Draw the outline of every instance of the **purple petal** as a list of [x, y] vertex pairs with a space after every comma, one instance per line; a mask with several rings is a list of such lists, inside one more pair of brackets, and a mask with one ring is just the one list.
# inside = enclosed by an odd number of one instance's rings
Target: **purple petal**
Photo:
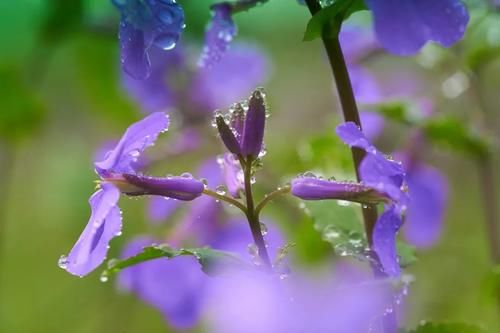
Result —
[[83, 276], [91, 272], [105, 260], [110, 240], [121, 233], [122, 222], [120, 210], [117, 205], [120, 194], [119, 190], [111, 184], [103, 183], [100, 190], [93, 194], [89, 200], [92, 212], [91, 216], [87, 225], [76, 243], [67, 257], [62, 256], [59, 263], [60, 267], [74, 275]]
[[269, 72], [268, 60], [260, 49], [254, 47], [242, 45], [234, 45], [220, 61], [209, 68], [200, 68], [193, 81], [192, 92], [192, 98], [195, 103], [210, 111], [225, 108], [236, 101], [246, 98], [255, 87], [263, 84]]
[[151, 222], [155, 224], [160, 224], [158, 223], [164, 222], [175, 212], [181, 203], [180, 201], [176, 200], [171, 200], [168, 198], [157, 196], [153, 196], [149, 201], [147, 212], [148, 217]]
[[379, 259], [385, 273], [390, 276], [399, 276], [400, 272], [400, 268], [396, 246], [396, 235], [402, 224], [402, 220], [393, 205], [384, 211], [377, 221], [373, 233], [373, 248]]
[[469, 20], [469, 16], [465, 5], [460, 0], [408, 0], [404, 1], [398, 0], [366, 0], [367, 5], [373, 11], [375, 30], [380, 43], [390, 52], [399, 55], [410, 55], [416, 53], [427, 41], [434, 41], [447, 48], [462, 38]]
[[322, 200], [329, 199], [344, 200], [365, 203], [379, 202], [387, 199], [384, 196], [375, 192], [372, 188], [361, 184], [350, 182], [341, 182], [309, 177], [298, 177], [293, 180], [291, 184], [291, 193], [295, 196], [305, 200]]
[[193, 200], [201, 195], [205, 185], [199, 180], [192, 178], [190, 175], [185, 177], [183, 176], [161, 178], [137, 175], [133, 174], [123, 174], [124, 179], [130, 184], [138, 188], [137, 191], [129, 192], [124, 192], [128, 195], [134, 196], [137, 195], [157, 195], [180, 200], [187, 201]]
[[407, 203], [405, 201], [406, 195], [401, 188], [403, 184], [405, 174], [402, 165], [395, 161], [387, 159], [386, 157], [380, 154], [367, 154], [361, 163], [360, 168], [360, 175], [363, 182], [367, 185], [373, 187], [377, 190], [388, 195], [393, 200], [403, 205]]
[[257, 159], [262, 149], [266, 116], [265, 94], [260, 90], [255, 90], [249, 100], [248, 111], [246, 115], [243, 132], [241, 146], [241, 151], [244, 156], [252, 156]]
[[409, 191], [410, 200], [405, 224], [403, 228], [405, 237], [409, 242], [418, 247], [424, 248], [434, 245], [441, 235], [442, 225], [444, 217], [448, 188], [447, 182], [444, 176], [437, 170], [433, 168], [422, 164], [418, 164], [411, 167], [407, 174], [407, 180]]
[[228, 151], [239, 156], [242, 152], [241, 151], [240, 143], [236, 137], [235, 133], [233, 131], [226, 122], [226, 121], [222, 115], [216, 115], [215, 119], [218, 132], [220, 137]]
[[234, 198], [240, 198], [240, 193], [244, 187], [242, 170], [239, 162], [235, 159], [233, 154], [227, 153], [218, 159], [219, 164], [221, 168], [228, 191]]
[[168, 115], [158, 112], [150, 115], [140, 121], [135, 123], [128, 128], [116, 147], [108, 153], [104, 160], [95, 163], [96, 170], [100, 176], [105, 176], [109, 173], [134, 173], [135, 171], [133, 164], [144, 150], [148, 147], [154, 144], [159, 134], [167, 130], [169, 123]]
[[[204, 294], [204, 286], [208, 279], [202, 272], [196, 259], [192, 257], [180, 257], [169, 260], [165, 258], [156, 259], [127, 268], [120, 273], [118, 282], [121, 288], [133, 292], [146, 303], [158, 309], [169, 323], [177, 329], [186, 329], [195, 326], [200, 319], [201, 304]], [[143, 247], [151, 245], [155, 240], [143, 237], [136, 239], [127, 245], [122, 255], [123, 258], [132, 256], [140, 252]]]
[[367, 55], [371, 52], [379, 47], [374, 35], [371, 30], [360, 26], [343, 25], [342, 29], [339, 35], [339, 40], [342, 46], [342, 48], [346, 62], [350, 64], [353, 64], [361, 60], [361, 58]]
[[123, 70], [131, 76], [137, 79], [145, 79], [150, 75], [151, 67], [150, 61], [146, 49], [144, 35], [142, 31], [134, 27], [135, 26], [123, 18], [120, 22], [119, 36], [121, 51], [121, 55], [120, 59]]
[[205, 37], [205, 45], [201, 56], [199, 62], [200, 67], [209, 67], [218, 62], [229, 47], [231, 42], [237, 33], [237, 27], [234, 22], [231, 15], [231, 6], [227, 3], [220, 3], [212, 6], [212, 19], [206, 30]]
[[337, 126], [336, 131], [337, 134], [343, 142], [351, 147], [357, 147], [362, 149], [370, 153], [373, 153], [377, 151], [375, 147], [371, 144], [361, 131], [357, 125], [352, 122], [347, 122]]

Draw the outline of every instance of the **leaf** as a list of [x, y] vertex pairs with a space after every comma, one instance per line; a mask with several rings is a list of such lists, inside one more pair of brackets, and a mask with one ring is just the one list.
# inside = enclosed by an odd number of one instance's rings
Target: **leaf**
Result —
[[298, 150], [299, 157], [303, 163], [303, 169], [307, 170], [317, 168], [328, 171], [338, 170], [340, 169], [350, 173], [354, 168], [350, 151], [346, 148], [345, 144], [332, 132], [331, 133], [319, 136], [315, 136], [300, 144]]
[[[313, 220], [314, 228], [322, 235], [322, 239], [331, 244], [337, 254], [342, 256], [349, 255], [353, 256], [363, 261], [369, 261], [374, 260], [366, 250], [367, 246], [367, 242], [362, 223], [360, 213], [360, 206], [356, 204], [330, 201], [326, 200], [324, 201], [310, 201], [304, 203], [306, 212]], [[398, 241], [397, 244], [400, 266], [406, 267], [414, 263], [417, 259], [414, 247], [402, 241]]]
[[422, 127], [425, 132], [427, 137], [434, 143], [443, 144], [454, 150], [468, 154], [480, 159], [488, 157], [491, 153], [492, 150], [490, 140], [485, 136], [469, 128], [459, 119], [449, 116], [446, 117], [432, 118], [423, 123]]
[[308, 22], [303, 39], [305, 41], [310, 41], [323, 36], [328, 37], [337, 37], [341, 26], [342, 22], [349, 18], [355, 12], [367, 9], [364, 0], [336, 0], [333, 4], [318, 11]]
[[245, 268], [249, 266], [232, 253], [220, 251], [209, 248], [188, 248], [175, 249], [165, 244], [160, 245], [145, 247], [142, 252], [134, 256], [122, 260], [114, 259], [108, 261], [108, 268], [101, 273], [101, 280], [107, 280], [112, 276], [124, 269], [144, 262], [161, 258], [166, 258], [170, 259], [182, 256], [192, 256], [196, 258], [200, 264], [203, 271], [209, 275], [216, 275], [221, 272], [221, 268]]
[[462, 323], [435, 323], [427, 322], [423, 324], [412, 330], [407, 330], [400, 333], [483, 333], [485, 332], [481, 327], [474, 325]]

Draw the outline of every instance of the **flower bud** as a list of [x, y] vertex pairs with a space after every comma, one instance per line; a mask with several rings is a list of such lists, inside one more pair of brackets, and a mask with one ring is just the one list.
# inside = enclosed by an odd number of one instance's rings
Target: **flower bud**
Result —
[[142, 195], [157, 195], [176, 199], [184, 201], [189, 201], [194, 199], [201, 195], [205, 185], [199, 180], [189, 177], [180, 176], [161, 178], [129, 174], [122, 174], [123, 178], [127, 181], [127, 183], [139, 189], [139, 191], [128, 192], [124, 192], [125, 194], [133, 196]]
[[217, 114], [216, 119], [216, 123], [218, 131], [223, 142], [227, 149], [232, 153], [237, 155], [241, 154], [241, 150], [240, 145], [233, 132], [229, 126], [226, 123], [223, 117]]
[[261, 89], [257, 89], [252, 94], [249, 100], [249, 106], [244, 125], [241, 147], [242, 154], [245, 156], [253, 156], [254, 158], [258, 156], [262, 148], [266, 115], [266, 107], [264, 98], [265, 98], [263, 91]]

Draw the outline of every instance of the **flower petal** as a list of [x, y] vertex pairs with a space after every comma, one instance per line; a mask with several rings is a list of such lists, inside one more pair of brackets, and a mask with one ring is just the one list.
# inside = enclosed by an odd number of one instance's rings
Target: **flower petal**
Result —
[[145, 79], [150, 75], [151, 69], [150, 61], [146, 50], [146, 46], [144, 38], [144, 33], [140, 30], [134, 27], [135, 26], [126, 20], [123, 17], [120, 22], [119, 35], [121, 54], [120, 59], [123, 70], [135, 79]]
[[416, 246], [423, 248], [431, 246], [436, 243], [441, 233], [446, 203], [448, 186], [445, 177], [437, 170], [431, 167], [420, 164], [412, 167], [407, 174], [407, 181], [411, 200], [409, 203], [406, 220], [403, 229], [405, 237], [409, 242]]
[[201, 181], [191, 177], [192, 176], [183, 177], [185, 176], [172, 176], [164, 178], [153, 177], [131, 174], [123, 174], [123, 178], [130, 184], [140, 189], [138, 192], [127, 192], [126, 194], [131, 196], [140, 195], [156, 195], [187, 201], [193, 200], [201, 195], [205, 186]]
[[404, 1], [398, 0], [366, 0], [367, 5], [373, 11], [375, 30], [380, 43], [390, 52], [399, 55], [410, 55], [416, 53], [427, 41], [434, 41], [446, 47], [450, 46], [461, 39], [465, 31], [469, 18], [466, 6], [460, 0], [408, 0]]
[[100, 176], [105, 176], [109, 173], [134, 173], [135, 171], [133, 164], [144, 150], [148, 147], [154, 144], [159, 134], [167, 130], [169, 123], [168, 116], [164, 113], [158, 112], [150, 115], [140, 121], [135, 123], [128, 128], [116, 147], [108, 153], [104, 160], [95, 163], [96, 170]]
[[234, 198], [240, 198], [240, 193], [244, 188], [243, 175], [241, 167], [236, 159], [235, 159], [233, 154], [227, 153], [218, 159], [219, 164], [221, 168], [228, 191]]
[[373, 153], [377, 151], [375, 147], [371, 144], [361, 131], [357, 125], [352, 122], [347, 122], [341, 124], [337, 126], [336, 131], [337, 134], [343, 142], [351, 147], [357, 147], [362, 149], [370, 153]]
[[93, 194], [89, 200], [92, 212], [89, 222], [67, 257], [62, 256], [59, 263], [60, 267], [75, 275], [82, 276], [86, 275], [97, 267], [105, 260], [110, 240], [121, 233], [122, 220], [120, 210], [117, 205], [120, 194], [119, 190], [111, 184], [103, 183], [100, 190]]
[[400, 272], [400, 268], [396, 246], [396, 235], [402, 224], [402, 220], [394, 206], [390, 206], [381, 214], [376, 223], [373, 233], [373, 248], [377, 255], [385, 273], [390, 276], [399, 276]]

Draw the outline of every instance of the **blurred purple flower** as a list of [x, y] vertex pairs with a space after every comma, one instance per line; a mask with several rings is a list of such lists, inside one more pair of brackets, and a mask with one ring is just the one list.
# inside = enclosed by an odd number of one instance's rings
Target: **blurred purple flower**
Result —
[[237, 27], [232, 18], [231, 4], [222, 2], [212, 5], [211, 9], [212, 11], [212, 19], [207, 27], [205, 35], [205, 45], [199, 61], [199, 66], [204, 67], [209, 67], [218, 62], [229, 47], [231, 42], [237, 33]]
[[296, 273], [284, 280], [278, 280], [276, 276], [246, 271], [233, 275], [221, 277], [208, 286], [206, 307], [210, 309], [209, 324], [212, 332], [223, 333], [249, 333], [253, 332], [270, 333], [329, 332], [335, 333], [356, 332], [368, 332], [375, 319], [383, 313], [389, 304], [387, 294], [389, 284], [377, 282], [367, 277], [359, 281], [359, 273], [353, 276], [349, 273], [341, 271], [337, 273], [336, 279], [329, 275], [314, 278]]
[[218, 162], [222, 170], [222, 171], [228, 191], [233, 198], [240, 198], [240, 192], [243, 191], [244, 187], [243, 172], [239, 163], [234, 157], [234, 155], [230, 153], [226, 153], [217, 159]]
[[[269, 64], [264, 54], [258, 48], [247, 45], [236, 44], [228, 51], [223, 59], [209, 67], [198, 68], [196, 72], [192, 73], [190, 66], [181, 50], [176, 49], [168, 53], [151, 51], [151, 61], [153, 70], [150, 78], [143, 80], [136, 80], [124, 74], [123, 79], [124, 87], [145, 112], [163, 111], [173, 107], [179, 102], [186, 101], [189, 107], [185, 108], [185, 117], [194, 119], [209, 115], [215, 108], [225, 108], [236, 100], [240, 100], [248, 95], [255, 87], [263, 84], [269, 72]], [[185, 75], [189, 72], [192, 76], [187, 78], [188, 86], [174, 87], [169, 84], [168, 78], [177, 75]]]
[[162, 113], [154, 113], [142, 120], [130, 126], [116, 146], [106, 154], [103, 160], [95, 163], [96, 172], [101, 177], [100, 188], [89, 200], [91, 207], [92, 213], [87, 226], [67, 257], [62, 255], [58, 265], [72, 274], [82, 276], [89, 273], [102, 263], [106, 256], [110, 240], [121, 233], [121, 212], [117, 205], [121, 191], [129, 196], [147, 194], [168, 196], [182, 200], [191, 200], [200, 195], [204, 187], [202, 182], [194, 179], [185, 177], [157, 178], [136, 175], [135, 163], [137, 159], [146, 148], [154, 144], [159, 134], [167, 130], [169, 122], [167, 116]]
[[462, 38], [469, 20], [469, 16], [466, 6], [459, 0], [386, 0], [366, 0], [367, 5], [373, 13], [375, 30], [378, 39], [384, 48], [395, 55], [410, 55], [414, 54], [429, 41], [434, 41], [445, 47], [451, 46]]
[[[121, 288], [137, 294], [140, 299], [159, 310], [170, 324], [178, 329], [189, 328], [195, 326], [201, 318], [202, 312], [211, 310], [206, 308], [206, 288], [217, 280], [202, 273], [200, 265], [193, 257], [179, 257], [170, 260], [166, 259], [158, 259], [142, 263], [128, 268], [120, 272], [118, 283]], [[251, 234], [244, 220], [234, 220], [218, 226], [217, 232], [212, 233], [210, 238], [197, 242], [203, 245], [209, 245], [214, 248], [225, 251], [230, 251], [239, 254], [243, 257], [248, 256], [247, 247], [252, 241]], [[158, 242], [149, 238], [141, 237], [128, 244], [122, 254], [123, 258], [129, 257], [140, 252], [142, 248]], [[277, 230], [272, 228], [268, 238], [271, 248], [277, 248], [277, 242], [282, 240]], [[203, 223], [214, 225], [219, 221], [209, 221], [212, 217], [203, 215]]]
[[160, 1], [152, 0], [112, 0], [113, 3], [120, 12], [121, 16], [119, 36], [121, 48], [121, 64], [124, 71], [135, 79], [147, 79], [151, 73], [150, 49], [157, 48], [167, 51], [172, 49], [176, 46], [184, 25], [184, 13], [181, 6], [177, 4], [174, 0], [164, 0]]
[[425, 248], [434, 245], [441, 235], [442, 227], [447, 199], [448, 185], [445, 176], [441, 174], [438, 170], [415, 160], [411, 165], [404, 165], [407, 172], [406, 179], [408, 184], [410, 200], [403, 230], [405, 238], [412, 244], [420, 248]]

